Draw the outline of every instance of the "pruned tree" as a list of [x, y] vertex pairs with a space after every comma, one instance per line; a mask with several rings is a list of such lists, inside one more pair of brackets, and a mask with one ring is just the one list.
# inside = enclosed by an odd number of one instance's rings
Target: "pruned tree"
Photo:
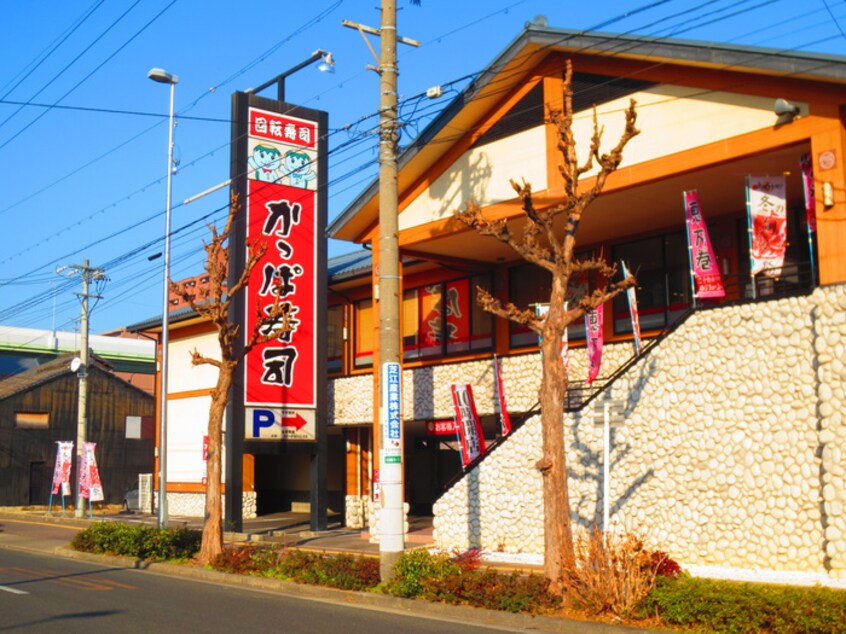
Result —
[[229, 262], [228, 239], [241, 207], [237, 198], [233, 196], [223, 230], [219, 232], [214, 225], [210, 225], [211, 239], [204, 246], [207, 255], [204, 267], [209, 275], [209, 283], [193, 293], [171, 281], [169, 290], [188, 304], [196, 313], [210, 322], [216, 330], [220, 359], [201, 353], [195, 348], [191, 353], [192, 365], [211, 365], [218, 369], [217, 382], [212, 392], [208, 420], [208, 451], [206, 492], [203, 531], [199, 560], [201, 564], [208, 564], [223, 551], [222, 498], [222, 472], [223, 420], [235, 371], [241, 359], [256, 346], [277, 338], [284, 332], [289, 332], [296, 308], [279, 301], [280, 293], [274, 292], [275, 302], [264, 310], [258, 302], [255, 307], [257, 319], [242, 348], [236, 346], [240, 328], [228, 318], [233, 297], [244, 290], [253, 269], [267, 251], [265, 245], [256, 243], [248, 244], [246, 262], [233, 284], [229, 285]]
[[[481, 234], [493, 237], [508, 245], [523, 259], [551, 273], [551, 284], [548, 313], [541, 317], [532, 309], [501, 301], [482, 288], [477, 288], [477, 301], [486, 311], [529, 328], [539, 336], [542, 356], [542, 378], [539, 394], [542, 434], [542, 456], [535, 465], [542, 475], [544, 508], [544, 572], [558, 592], [563, 590], [563, 570], [574, 563], [574, 550], [571, 524], [563, 415], [568, 384], [567, 369], [561, 361], [560, 346], [566, 328], [584, 317], [586, 312], [608, 301], [636, 282], [632, 276], [615, 281], [616, 265], [606, 263], [602, 258], [578, 259], [574, 257], [577, 229], [589, 206], [603, 190], [608, 177], [620, 164], [624, 147], [637, 134], [635, 101], [631, 100], [625, 114], [625, 128], [615, 147], [608, 154], [600, 151], [604, 128], [600, 126], [594, 108], [593, 131], [588, 155], [583, 163], [579, 163], [573, 131], [572, 64], [568, 61], [565, 69], [562, 106], [549, 106], [548, 120], [556, 129], [562, 162], [558, 167], [564, 182], [564, 193], [561, 202], [545, 209], [535, 208], [531, 183], [510, 181], [521, 202], [525, 219], [521, 236], [511, 232], [507, 219], [488, 220], [478, 205], [472, 203], [456, 217]], [[594, 288], [588, 287], [580, 297], [568, 297], [571, 283], [594, 271]], [[580, 191], [580, 178], [595, 168], [597, 172], [589, 188]]]

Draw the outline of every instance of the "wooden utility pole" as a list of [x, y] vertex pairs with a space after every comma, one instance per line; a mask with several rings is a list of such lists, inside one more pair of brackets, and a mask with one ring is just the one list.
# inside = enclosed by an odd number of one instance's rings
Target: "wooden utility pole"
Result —
[[89, 300], [89, 285], [91, 280], [102, 280], [106, 278], [103, 269], [89, 267], [89, 260], [85, 259], [81, 265], [72, 265], [58, 269], [59, 273], [69, 269], [68, 276], [79, 273], [82, 281], [82, 289], [80, 294], [81, 304], [80, 344], [79, 363], [73, 363], [79, 379], [78, 398], [76, 452], [77, 458], [77, 485], [75, 511], [75, 517], [82, 518], [84, 505], [80, 484], [82, 475], [80, 471], [87, 432], [87, 381], [89, 369]]
[[[358, 29], [378, 63], [378, 67], [369, 67], [380, 74], [379, 215], [379, 242], [374, 254], [374, 263], [378, 271], [374, 294], [377, 304], [379, 327], [378, 367], [374, 377], [379, 386], [379, 422], [374, 437], [373, 447], [378, 456], [381, 511], [379, 515], [380, 570], [383, 581], [393, 577], [393, 565], [404, 550], [405, 521], [403, 475], [403, 435], [401, 393], [401, 348], [400, 312], [402, 290], [398, 242], [398, 210], [397, 155], [398, 151], [397, 80], [397, 42], [419, 47], [419, 41], [397, 36], [397, 13], [396, 0], [382, 0], [380, 30], [345, 20], [342, 25]], [[367, 33], [380, 36], [380, 55], [376, 54], [366, 37]]]

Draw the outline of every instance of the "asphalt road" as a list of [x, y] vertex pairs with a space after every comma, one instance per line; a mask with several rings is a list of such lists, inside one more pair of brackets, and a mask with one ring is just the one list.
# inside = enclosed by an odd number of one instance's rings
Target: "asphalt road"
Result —
[[333, 632], [374, 634], [388, 632], [445, 634], [460, 631], [464, 634], [514, 630], [441, 620], [380, 610], [358, 608], [338, 602], [325, 602], [287, 596], [275, 593], [170, 577], [148, 571], [118, 568], [12, 550], [0, 550], [0, 632], [64, 633], [120, 632], [126, 634], [185, 632], [276, 632], [304, 634]]

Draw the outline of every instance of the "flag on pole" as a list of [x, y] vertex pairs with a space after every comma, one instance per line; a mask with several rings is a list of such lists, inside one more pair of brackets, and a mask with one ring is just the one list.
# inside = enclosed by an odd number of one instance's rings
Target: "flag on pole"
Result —
[[747, 181], [747, 198], [749, 205], [749, 221], [752, 235], [751, 256], [751, 272], [753, 276], [762, 271], [770, 277], [779, 278], [782, 271], [787, 240], [786, 199], [785, 178], [781, 176], [772, 177], [768, 176], [760, 177], [748, 176]]
[[83, 443], [83, 449], [80, 482], [80, 497], [87, 498], [92, 502], [103, 501], [104, 497], [103, 488], [100, 479], [95, 454], [96, 443], [90, 442]]
[[58, 494], [61, 488], [61, 496], [71, 496], [70, 477], [74, 442], [70, 441], [57, 441], [57, 450], [52, 483], [52, 494]]
[[512, 426], [506, 403], [500, 361], [495, 355], [493, 359], [494, 364], [496, 396], [501, 428], [501, 433], [503, 437], [508, 436], [512, 430]]
[[816, 232], [816, 216], [815, 185], [812, 166], [812, 162], [810, 153], [806, 153], [801, 156], [800, 160], [806, 213], [806, 220], [809, 232]]
[[[632, 326], [634, 349], [635, 355], [639, 355], [641, 350], [641, 343], [639, 319], [636, 296], [635, 286], [631, 286], [626, 289], [626, 294], [631, 318]], [[629, 271], [625, 262], [621, 260], [621, 268], [624, 279], [629, 277]]]
[[595, 380], [599, 373], [604, 341], [603, 326], [604, 320], [604, 304], [601, 304], [594, 309], [590, 310], [585, 313], [585, 323], [587, 338], [587, 348], [589, 367], [589, 371], [587, 380], [587, 384], [591, 383]]
[[706, 224], [701, 214], [701, 209], [697, 190], [691, 190], [683, 193], [686, 218], [688, 245], [690, 252], [690, 263], [695, 285], [694, 298], [717, 298], [725, 296], [725, 292], [717, 263], [709, 237]]
[[463, 466], [467, 466], [484, 453], [486, 449], [482, 427], [475, 405], [471, 386], [467, 384], [452, 384], [451, 388], [454, 406], [456, 426], [460, 441]]

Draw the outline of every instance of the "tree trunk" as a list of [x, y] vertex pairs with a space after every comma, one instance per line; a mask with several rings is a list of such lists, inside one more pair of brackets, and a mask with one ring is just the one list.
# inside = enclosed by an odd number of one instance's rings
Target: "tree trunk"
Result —
[[222, 501], [222, 476], [223, 420], [234, 369], [224, 361], [219, 368], [217, 384], [212, 396], [209, 414], [208, 431], [208, 450], [205, 513], [199, 561], [203, 565], [210, 564], [223, 550]]
[[567, 374], [560, 357], [560, 345], [564, 327], [564, 302], [567, 280], [553, 278], [553, 287], [541, 344], [543, 372], [540, 397], [543, 455], [538, 467], [543, 477], [544, 521], [544, 574], [551, 582], [553, 591], [563, 591], [563, 569], [573, 564], [574, 555], [571, 525], [563, 415], [567, 385]]

